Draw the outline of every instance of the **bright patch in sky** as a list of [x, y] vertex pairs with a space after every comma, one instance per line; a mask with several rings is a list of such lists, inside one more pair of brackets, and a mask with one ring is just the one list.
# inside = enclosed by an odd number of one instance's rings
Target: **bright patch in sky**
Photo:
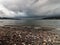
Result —
[[[1, 4], [0, 2], [0, 17], [11, 17], [22, 16], [26, 16], [27, 14], [23, 12], [18, 12], [20, 11], [15, 12], [11, 10], [10, 10], [3, 5], [2, 2], [6, 2], [11, 0], [0, 0]], [[14, 1], [15, 0], [13, 0], [13, 1]]]
[[14, 12], [9, 10], [6, 8], [1, 4], [0, 5], [0, 11], [4, 13], [0, 15], [2, 16], [0, 17], [4, 16], [5, 17], [9, 17], [11, 14], [11, 17], [15, 15], [15, 13]]

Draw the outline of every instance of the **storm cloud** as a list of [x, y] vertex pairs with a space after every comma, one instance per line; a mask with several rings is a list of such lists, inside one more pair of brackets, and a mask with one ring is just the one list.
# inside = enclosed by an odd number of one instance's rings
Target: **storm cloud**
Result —
[[51, 15], [60, 14], [60, 0], [0, 0], [0, 15], [1, 17], [5, 16], [6, 17], [10, 17], [23, 16], [35, 15], [40, 16], [47, 16]]

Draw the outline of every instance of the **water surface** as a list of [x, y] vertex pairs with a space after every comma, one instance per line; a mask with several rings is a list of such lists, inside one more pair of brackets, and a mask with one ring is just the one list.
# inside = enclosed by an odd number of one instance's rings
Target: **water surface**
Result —
[[9, 25], [21, 25], [19, 24], [28, 25], [36, 25], [47, 26], [56, 27], [60, 27], [60, 20], [0, 20], [0, 26]]

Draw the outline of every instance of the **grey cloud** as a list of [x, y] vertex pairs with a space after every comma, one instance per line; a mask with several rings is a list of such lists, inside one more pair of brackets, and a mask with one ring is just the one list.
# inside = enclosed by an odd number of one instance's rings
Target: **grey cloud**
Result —
[[[0, 1], [2, 5], [4, 5], [9, 11], [13, 11], [16, 15], [21, 15], [23, 13], [23, 15], [25, 14], [25, 15], [37, 15], [38, 16], [46, 15], [47, 16], [48, 15], [60, 14], [60, 0], [2, 0]], [[20, 13], [17, 12], [20, 12]], [[20, 13], [21, 13], [21, 14]]]

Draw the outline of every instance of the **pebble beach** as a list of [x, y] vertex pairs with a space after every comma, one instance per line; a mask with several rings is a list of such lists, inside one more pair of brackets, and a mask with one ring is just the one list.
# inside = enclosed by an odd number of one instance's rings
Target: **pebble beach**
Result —
[[[59, 35], [51, 30], [54, 30], [55, 28], [52, 28], [52, 27], [41, 27], [41, 26], [34, 26], [34, 25], [29, 26], [29, 25], [21, 25], [21, 26], [20, 25], [17, 26], [17, 25], [6, 25], [6, 26], [0, 26], [0, 45], [56, 45], [57, 43], [60, 43], [59, 41], [57, 41], [59, 39]], [[56, 44], [55, 43], [56, 43]]]

